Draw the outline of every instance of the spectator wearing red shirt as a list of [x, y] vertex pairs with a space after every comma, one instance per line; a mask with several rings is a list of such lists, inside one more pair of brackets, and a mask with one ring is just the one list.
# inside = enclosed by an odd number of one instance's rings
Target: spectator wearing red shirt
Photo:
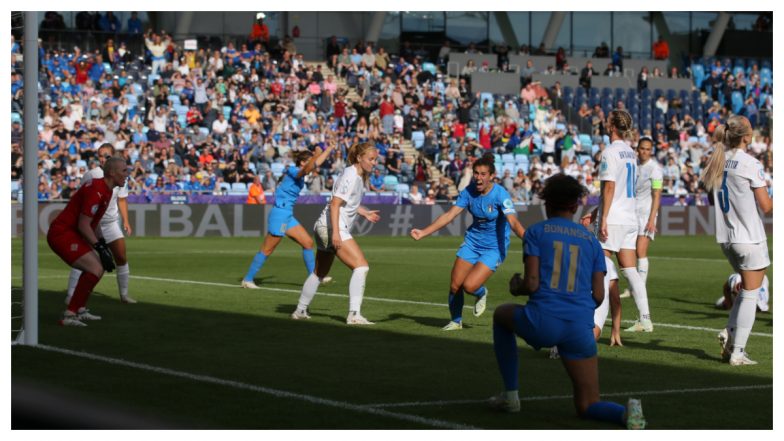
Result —
[[481, 146], [485, 149], [489, 149], [492, 147], [491, 138], [491, 129], [483, 125], [480, 129], [479, 134], [479, 142]]
[[669, 59], [669, 52], [670, 52], [668, 43], [665, 41], [663, 36], [660, 36], [658, 40], [654, 42], [652, 46], [653, 58], [659, 60]]
[[197, 126], [201, 124], [203, 120], [201, 113], [195, 105], [192, 105], [186, 114], [186, 120], [189, 127]]
[[92, 67], [92, 63], [89, 63], [83, 59], [78, 62], [79, 63], [74, 63], [75, 75], [75, 83], [80, 85], [85, 84], [88, 78], [88, 73]]
[[103, 275], [104, 271], [113, 271], [115, 267], [112, 255], [104, 239], [96, 235], [97, 228], [112, 198], [113, 189], [124, 185], [129, 174], [124, 159], [113, 157], [106, 161], [103, 167], [104, 179], [95, 179], [84, 185], [74, 194], [64, 210], [59, 214], [51, 224], [47, 234], [47, 241], [51, 249], [68, 265], [82, 271], [73, 295], [59, 323], [64, 326], [87, 326], [82, 320], [100, 320], [101, 317], [89, 313], [85, 307], [88, 297]]
[[279, 97], [282, 93], [283, 89], [283, 85], [278, 81], [273, 81], [270, 86], [270, 92], [277, 97]]
[[336, 119], [342, 119], [346, 114], [347, 104], [342, 96], [334, 103], [333, 110], [333, 114]]

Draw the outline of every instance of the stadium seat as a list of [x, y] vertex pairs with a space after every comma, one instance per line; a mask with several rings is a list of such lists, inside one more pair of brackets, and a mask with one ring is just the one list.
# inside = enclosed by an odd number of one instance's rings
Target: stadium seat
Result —
[[[186, 115], [178, 115], [177, 119], [180, 126], [184, 128], [187, 124], [187, 120], [185, 116]], [[146, 126], [145, 128], [147, 128]]]
[[739, 114], [743, 108], [744, 104], [743, 94], [738, 91], [734, 91], [731, 96], [732, 110], [734, 114]]
[[168, 102], [169, 100], [172, 104], [173, 105], [179, 105], [181, 104], [180, 97], [177, 95], [169, 95], [168, 98]]
[[230, 106], [223, 106], [223, 112], [225, 119], [229, 120], [231, 115], [232, 107]]
[[402, 194], [408, 194], [410, 190], [410, 188], [408, 184], [400, 183], [399, 182], [395, 188], [395, 192]]
[[208, 129], [205, 127], [199, 127], [199, 132], [203, 137], [207, 137], [210, 133], [209, 129]]
[[17, 122], [21, 124], [22, 122], [22, 118], [20, 114], [16, 112], [12, 112], [11, 115], [11, 121], [12, 123]]
[[247, 185], [243, 182], [237, 182], [231, 184], [231, 190], [234, 191], [243, 191], [243, 192], [247, 191]]
[[12, 180], [11, 183], [11, 191], [14, 192], [18, 192], [20, 188], [20, 181], [18, 180]]
[[219, 186], [220, 190], [227, 193], [231, 191], [231, 184], [225, 182], [221, 182]]
[[502, 160], [503, 164], [515, 163], [515, 159], [514, 154], [510, 153], [507, 153], [502, 155]]
[[524, 174], [528, 174], [530, 168], [530, 164], [526, 162], [527, 163], [519, 163], [516, 165], [514, 173], [515, 173], [516, 175], [517, 171], [522, 170]]
[[418, 130], [411, 133], [411, 140], [413, 145], [415, 149], [421, 149], [424, 144], [425, 140], [425, 133], [420, 130]]
[[279, 177], [283, 174], [284, 168], [285, 168], [283, 164], [278, 162], [273, 162], [270, 167], [273, 175], [277, 178]]
[[518, 164], [529, 163], [529, 159], [528, 155], [524, 154], [516, 154], [515, 157], [515, 163]]
[[388, 191], [392, 191], [390, 190], [396, 188], [399, 182], [397, 177], [393, 175], [387, 175], [385, 176], [384, 177], [384, 188]]
[[737, 66], [733, 68], [733, 75], [736, 79], [741, 73], [744, 73], [744, 68], [740, 66]]

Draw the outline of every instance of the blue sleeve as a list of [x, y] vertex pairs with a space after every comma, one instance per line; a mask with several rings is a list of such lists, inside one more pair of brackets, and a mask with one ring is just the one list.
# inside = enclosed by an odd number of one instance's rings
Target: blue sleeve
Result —
[[457, 199], [454, 205], [463, 208], [467, 208], [470, 202], [470, 195], [467, 188], [462, 190], [459, 194]]
[[300, 168], [293, 165], [290, 165], [287, 169], [286, 171], [289, 176], [294, 179], [297, 179]]
[[502, 213], [506, 215], [511, 214], [516, 214], [513, 201], [512, 201], [511, 197], [506, 189], [502, 189], [498, 192], [497, 201], [497, 210]]
[[540, 256], [539, 241], [539, 228], [535, 227], [532, 227], [525, 231], [523, 247], [524, 256]]
[[594, 237], [592, 237], [591, 245], [594, 251], [594, 256], [593, 273], [598, 272], [607, 272], [604, 253], [598, 240]]

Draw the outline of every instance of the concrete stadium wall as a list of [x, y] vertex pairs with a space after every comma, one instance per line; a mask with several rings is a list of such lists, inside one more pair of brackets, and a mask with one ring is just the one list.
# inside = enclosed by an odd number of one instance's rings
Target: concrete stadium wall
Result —
[[[266, 221], [270, 206], [234, 205], [209, 205], [203, 204], [179, 205], [129, 204], [129, 215], [134, 236], [149, 237], [200, 237], [211, 236], [234, 237], [262, 237], [266, 232]], [[426, 226], [451, 207], [447, 205], [423, 206], [419, 205], [370, 205], [371, 209], [380, 210], [381, 220], [375, 225], [359, 217], [353, 232], [356, 236], [374, 235], [385, 236], [407, 236], [412, 228]], [[713, 207], [689, 207], [663, 206], [658, 219], [658, 234], [664, 236], [715, 235], [715, 221]], [[38, 227], [40, 234], [46, 234], [49, 224], [64, 207], [62, 203], [43, 204], [39, 205]], [[300, 205], [295, 208], [295, 217], [310, 230], [323, 209], [322, 205]], [[517, 206], [519, 219], [525, 227], [545, 219], [544, 206]], [[471, 222], [471, 216], [466, 212], [435, 235], [462, 236]], [[11, 208], [11, 218], [12, 237], [21, 237], [23, 230], [23, 212], [21, 204], [14, 204]], [[765, 217], [764, 221], [767, 234], [772, 234], [772, 217]], [[575, 221], [584, 213], [588, 212], [594, 207], [580, 207], [575, 217]]]

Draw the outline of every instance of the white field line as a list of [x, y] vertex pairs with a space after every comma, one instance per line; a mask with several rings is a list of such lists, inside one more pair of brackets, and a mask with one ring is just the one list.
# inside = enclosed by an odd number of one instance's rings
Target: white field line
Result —
[[281, 390], [230, 380], [204, 375], [196, 374], [140, 363], [79, 351], [45, 345], [36, 345], [35, 348], [105, 363], [181, 378], [198, 382], [222, 386], [259, 393], [279, 398], [285, 398], [308, 402], [313, 404], [384, 417], [420, 424], [434, 428], [463, 430], [480, 428], [431, 418], [392, 412], [363, 405], [360, 405]]
[[[602, 393], [600, 397], [632, 397], [652, 395], [689, 394], [696, 393], [717, 392], [740, 391], [755, 390], [772, 389], [773, 384], [766, 384], [762, 385], [736, 386], [701, 388], [691, 388], [659, 390], [637, 391], [624, 392]], [[369, 404], [365, 406], [378, 409], [385, 408], [408, 407], [442, 406], [447, 405], [472, 404], [487, 402], [487, 399], [480, 399], [476, 400], [452, 400], [432, 401], [389, 403]], [[572, 399], [574, 395], [553, 395], [546, 396], [521, 397], [519, 401], [540, 401], [566, 399]]]
[[[239, 288], [240, 285], [215, 282], [211, 282], [166, 278], [136, 275], [132, 274], [131, 279], [166, 282], [173, 283], [232, 288]], [[427, 302], [384, 298], [365, 296], [364, 299], [374, 301], [392, 303], [416, 305], [440, 307], [449, 307], [446, 303]], [[655, 322], [655, 326], [669, 328], [718, 333], [721, 329], [676, 324], [662, 323]], [[274, 292], [291, 293], [299, 294], [300, 290], [259, 286], [260, 289]], [[327, 297], [348, 298], [347, 294], [324, 292], [318, 292], [317, 295]], [[750, 335], [773, 338], [773, 333], [753, 332]], [[43, 276], [38, 278], [67, 278], [67, 274], [57, 276]], [[624, 323], [634, 323], [634, 320], [623, 320]], [[464, 309], [474, 309], [470, 306], [464, 306]], [[605, 323], [610, 323], [610, 319]]]
[[[134, 250], [133, 255], [171, 255], [194, 254], [215, 254], [238, 255], [249, 255], [249, 252], [245, 250], [209, 250], [191, 249], [184, 251]], [[363, 247], [364, 251], [373, 253], [386, 252], [413, 251], [418, 253], [425, 252], [456, 252], [458, 248], [417, 248], [413, 247]], [[674, 256], [649, 256], [648, 259], [661, 260], [677, 260], [707, 262], [728, 262], [724, 258], [698, 258]], [[288, 254], [298, 254], [299, 250], [278, 250], [277, 253]], [[506, 254], [522, 254], [522, 250], [509, 250]]]

